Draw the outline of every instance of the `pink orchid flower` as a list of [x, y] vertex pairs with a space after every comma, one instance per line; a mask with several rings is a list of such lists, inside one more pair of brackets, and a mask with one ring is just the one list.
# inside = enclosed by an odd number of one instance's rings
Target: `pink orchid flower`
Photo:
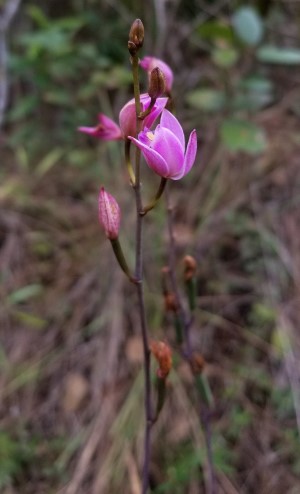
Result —
[[180, 179], [188, 173], [194, 164], [197, 150], [197, 138], [195, 129], [191, 132], [186, 150], [185, 149], [185, 139], [182, 127], [177, 119], [167, 109], [163, 110], [160, 123], [153, 132], [146, 128], [138, 134], [138, 139], [132, 137], [128, 137], [136, 146], [140, 148], [149, 167], [156, 173], [162, 177], [169, 178], [175, 180]]
[[[112, 120], [103, 114], [98, 114], [99, 124], [95, 127], [79, 127], [78, 130], [104, 141], [118, 140], [136, 134], [136, 115], [135, 100], [131, 99], [121, 110], [119, 116], [119, 126]], [[150, 128], [161, 113], [167, 102], [167, 98], [157, 98], [155, 103], [150, 113], [143, 121], [143, 127]], [[140, 97], [142, 113], [143, 112], [148, 109], [152, 98], [147, 94], [142, 94]]]
[[79, 131], [90, 135], [104, 141], [109, 141], [122, 139], [123, 136], [119, 127], [116, 123], [104, 114], [99, 114], [98, 116], [99, 124], [95, 127], [86, 127], [82, 126], [78, 128]]
[[[135, 100], [131, 99], [121, 110], [119, 116], [119, 121], [120, 127], [125, 138], [136, 135], [136, 115]], [[154, 122], [159, 116], [163, 110], [168, 100], [165, 96], [161, 98], [157, 98], [155, 103], [150, 113], [143, 121], [143, 127], [151, 128]], [[150, 96], [145, 93], [140, 95], [141, 109], [142, 113], [147, 110], [150, 104], [151, 100]]]
[[111, 240], [117, 239], [119, 234], [121, 215], [120, 208], [116, 200], [112, 195], [105, 191], [104, 187], [101, 187], [99, 194], [98, 202], [99, 220], [100, 224], [103, 226], [106, 236]]
[[163, 61], [154, 57], [146, 56], [141, 60], [140, 61], [140, 65], [143, 69], [147, 71], [149, 77], [152, 70], [157, 67], [162, 71], [165, 77], [165, 83], [167, 92], [170, 92], [172, 88], [173, 82], [174, 77], [172, 69]]

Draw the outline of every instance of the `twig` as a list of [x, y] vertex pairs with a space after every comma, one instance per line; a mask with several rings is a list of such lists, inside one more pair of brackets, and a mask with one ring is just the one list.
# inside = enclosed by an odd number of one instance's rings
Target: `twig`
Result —
[[18, 9], [21, 2], [21, 0], [8, 0], [4, 6], [0, 16], [0, 128], [3, 123], [5, 110], [7, 105], [8, 93], [8, 84], [7, 69], [8, 53], [6, 36], [11, 23], [13, 18], [17, 12]]
[[[169, 237], [169, 262], [170, 278], [173, 291], [177, 300], [178, 308], [178, 316], [184, 331], [185, 348], [183, 354], [192, 369], [193, 350], [190, 337], [190, 329], [193, 322], [193, 316], [189, 316], [184, 306], [177, 281], [175, 269], [176, 263], [175, 240], [173, 228], [173, 209], [170, 203], [170, 197], [168, 189], [166, 188], [167, 217]], [[213, 462], [211, 436], [210, 413], [209, 407], [201, 401], [200, 406], [200, 419], [204, 433], [207, 456], [208, 478], [207, 494], [215, 494], [215, 475]]]

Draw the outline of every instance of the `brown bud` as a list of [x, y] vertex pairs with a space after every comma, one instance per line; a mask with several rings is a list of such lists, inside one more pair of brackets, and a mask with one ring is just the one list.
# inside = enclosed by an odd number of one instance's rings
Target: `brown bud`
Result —
[[165, 293], [164, 297], [165, 307], [166, 312], [177, 312], [178, 308], [178, 303], [176, 297], [174, 293]]
[[184, 266], [184, 279], [185, 281], [189, 281], [194, 277], [197, 267], [197, 263], [194, 257], [187, 255], [186, 255], [183, 260]]
[[192, 357], [191, 358], [191, 366], [193, 374], [196, 375], [201, 374], [205, 365], [205, 361], [203, 356], [199, 353], [193, 353]]
[[150, 348], [151, 352], [156, 359], [159, 365], [159, 368], [157, 372], [158, 377], [162, 379], [166, 379], [171, 369], [172, 365], [172, 353], [170, 347], [165, 343], [161, 341], [152, 341], [150, 344]]
[[163, 276], [169, 275], [170, 271], [170, 268], [167, 266], [165, 266], [161, 268], [161, 272]]
[[132, 54], [131, 49], [133, 48], [132, 44], [134, 44], [136, 48], [136, 51], [143, 46], [144, 36], [144, 27], [142, 22], [140, 19], [136, 19], [132, 24], [130, 29], [129, 36], [128, 48], [131, 54]]
[[162, 71], [157, 67], [155, 67], [150, 73], [148, 94], [151, 98], [152, 99], [156, 99], [162, 95], [165, 91], [165, 77]]

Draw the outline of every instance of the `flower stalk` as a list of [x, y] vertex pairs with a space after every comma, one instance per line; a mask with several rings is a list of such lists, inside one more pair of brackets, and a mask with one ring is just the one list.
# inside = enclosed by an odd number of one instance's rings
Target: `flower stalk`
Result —
[[[149, 484], [150, 453], [151, 428], [153, 424], [151, 395], [150, 355], [149, 341], [145, 310], [143, 280], [143, 214], [141, 214], [143, 210], [141, 191], [140, 167], [141, 153], [140, 149], [136, 148], [135, 153], [135, 176], [134, 187], [136, 206], [136, 233], [135, 250], [136, 254], [135, 273], [138, 301], [143, 344], [144, 362], [145, 395], [144, 399], [145, 419], [144, 456], [142, 478], [142, 494], [146, 494], [148, 490]], [[141, 110], [139, 76], [139, 59], [137, 54], [138, 48], [135, 51], [130, 44], [132, 41], [128, 42], [131, 59], [134, 95], [136, 114], [136, 137], [142, 129], [143, 122], [139, 117]]]
[[151, 210], [155, 207], [162, 195], [165, 189], [167, 183], [167, 179], [164, 177], [162, 177], [160, 183], [159, 187], [155, 196], [153, 200], [147, 205], [142, 209], [142, 215], [145, 215]]

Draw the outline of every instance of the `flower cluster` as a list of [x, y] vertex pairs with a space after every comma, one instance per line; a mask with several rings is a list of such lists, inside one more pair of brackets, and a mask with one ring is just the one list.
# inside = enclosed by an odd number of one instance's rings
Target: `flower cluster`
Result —
[[[195, 129], [191, 133], [186, 147], [185, 137], [182, 126], [176, 117], [166, 109], [168, 97], [150, 97], [148, 92], [140, 95], [141, 112], [144, 116], [140, 127], [141, 131], [137, 134], [137, 118], [135, 100], [131, 99], [121, 110], [119, 114], [119, 125], [103, 113], [98, 115], [98, 124], [94, 127], [80, 126], [78, 130], [103, 141], [123, 140], [132, 142], [142, 153], [147, 164], [156, 174], [165, 179], [179, 180], [190, 171], [195, 161], [197, 149], [197, 138]], [[116, 235], [120, 221], [120, 210], [115, 199], [101, 188], [99, 199], [99, 217], [107, 236]], [[169, 95], [171, 91], [174, 77], [171, 68], [164, 62], [154, 57], [145, 56], [139, 63], [142, 68], [147, 71], [151, 88], [151, 73], [154, 80], [158, 73], [162, 73], [166, 94]], [[160, 122], [153, 128], [156, 121], [160, 116]]]

